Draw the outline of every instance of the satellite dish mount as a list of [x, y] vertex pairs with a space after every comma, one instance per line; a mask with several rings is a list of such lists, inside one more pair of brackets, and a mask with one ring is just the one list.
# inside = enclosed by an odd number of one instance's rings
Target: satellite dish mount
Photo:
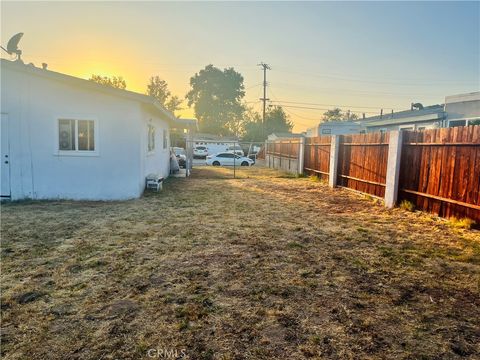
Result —
[[22, 51], [18, 48], [18, 44], [24, 33], [17, 33], [8, 41], [6, 50], [3, 46], [0, 46], [0, 47], [10, 55], [15, 54], [16, 56], [16, 60], [18, 61], [22, 61], [21, 58]]

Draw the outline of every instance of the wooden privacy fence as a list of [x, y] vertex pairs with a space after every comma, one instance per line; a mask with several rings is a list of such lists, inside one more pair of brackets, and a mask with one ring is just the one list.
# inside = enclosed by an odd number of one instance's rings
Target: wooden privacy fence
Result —
[[[300, 159], [303, 159], [304, 139], [289, 139], [288, 140], [282, 139], [271, 141], [267, 141], [265, 147], [266, 150], [265, 155], [265, 159], [267, 166], [297, 173], [303, 172], [303, 163]], [[300, 165], [301, 161], [302, 165]]]
[[480, 126], [471, 126], [467, 127], [460, 127], [436, 129], [426, 131], [404, 132], [403, 137], [399, 186], [399, 200], [408, 200], [415, 204], [417, 208], [438, 214], [444, 217], [468, 217], [480, 224]]
[[389, 140], [389, 133], [377, 133], [346, 135], [341, 135], [339, 140], [338, 173], [337, 185], [349, 188], [383, 198], [385, 194], [387, 164]]
[[396, 201], [408, 200], [415, 204], [417, 208], [434, 213], [444, 217], [468, 217], [480, 224], [480, 126], [476, 126], [434, 129], [421, 131], [383, 132], [363, 134], [312, 137], [300, 140], [276, 140], [266, 144], [266, 162], [269, 166], [295, 172], [302, 172], [329, 180], [331, 186], [342, 186], [385, 199], [386, 206], [393, 206]]
[[321, 136], [317, 137], [305, 138], [304, 166], [304, 170], [306, 174], [312, 175], [316, 175], [321, 178], [327, 180], [329, 176], [330, 155], [331, 143], [331, 136]]

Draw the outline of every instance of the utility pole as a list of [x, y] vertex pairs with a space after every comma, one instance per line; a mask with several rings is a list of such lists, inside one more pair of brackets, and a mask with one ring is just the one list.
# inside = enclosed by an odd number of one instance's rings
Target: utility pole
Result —
[[262, 62], [261, 63], [257, 65], [263, 68], [263, 75], [264, 79], [263, 84], [263, 98], [260, 98], [261, 101], [263, 101], [263, 107], [262, 128], [262, 137], [265, 138], [265, 125], [266, 107], [266, 103], [269, 99], [266, 96], [267, 81], [266, 80], [266, 71], [271, 69], [269, 65]]

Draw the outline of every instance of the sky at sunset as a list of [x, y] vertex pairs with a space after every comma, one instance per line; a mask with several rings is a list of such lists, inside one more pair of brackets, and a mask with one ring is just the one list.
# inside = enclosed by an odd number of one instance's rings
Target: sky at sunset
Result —
[[[255, 109], [260, 110], [262, 73], [257, 64], [262, 61], [270, 64], [268, 97], [277, 103], [282, 103], [295, 124], [294, 131], [302, 131], [318, 122], [323, 112], [335, 105], [368, 115], [409, 108], [411, 102], [421, 102], [425, 105], [442, 103], [446, 95], [480, 90], [480, 2], [308, 2], [302, 3], [280, 2], [250, 2], [246, 3], [214, 2], [12, 2], [1, 1], [1, 42], [4, 47], [9, 38], [17, 32], [26, 33], [20, 43], [24, 61], [40, 66], [45, 61], [51, 70], [86, 78], [92, 74], [124, 76], [128, 89], [144, 93], [149, 76], [158, 75], [167, 81], [173, 94], [184, 97], [189, 88], [189, 78], [207, 64], [223, 67], [233, 67], [245, 77], [246, 102]], [[193, 117], [193, 111], [187, 108], [179, 112], [184, 117]]]

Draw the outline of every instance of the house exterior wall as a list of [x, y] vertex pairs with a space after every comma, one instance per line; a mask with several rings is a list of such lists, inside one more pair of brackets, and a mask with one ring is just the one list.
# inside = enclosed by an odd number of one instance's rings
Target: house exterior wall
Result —
[[[145, 185], [145, 177], [152, 173], [158, 174], [165, 178], [169, 176], [170, 168], [170, 133], [168, 123], [152, 113], [144, 109], [143, 108], [142, 113], [141, 132], [142, 130], [141, 141], [141, 147], [140, 152], [142, 156], [141, 160], [141, 171], [142, 177], [139, 185], [142, 190]], [[149, 124], [153, 126], [155, 130], [155, 149], [149, 153], [148, 148], [148, 128]], [[166, 131], [166, 147], [164, 147], [163, 140], [163, 132]]]
[[[198, 137], [193, 139], [194, 143], [192, 144], [195, 146], [206, 146], [208, 151], [208, 155], [211, 155], [216, 154], [222, 152], [228, 151], [229, 146], [233, 146], [235, 144], [235, 140], [228, 140], [220, 139], [216, 140], [208, 139]], [[237, 146], [238, 144], [238, 140], [237, 142]]]
[[480, 119], [480, 91], [475, 93], [465, 94], [461, 95], [447, 96], [445, 102], [445, 110], [447, 114], [447, 120], [449, 124], [451, 120], [452, 121], [465, 120], [469, 121], [477, 119]]
[[[66, 199], [115, 200], [139, 197], [142, 193], [144, 186], [144, 178], [141, 169], [141, 140], [144, 136], [140, 120], [144, 114], [139, 102], [84, 89], [62, 82], [2, 67], [1, 87], [2, 113], [7, 113], [9, 121], [11, 192], [11, 200], [28, 198], [37, 199]], [[89, 120], [95, 120], [95, 152], [87, 155], [73, 154], [58, 154], [58, 118]]]
[[372, 132], [385, 131], [391, 131], [408, 129], [409, 130], [421, 130], [432, 129], [441, 127], [441, 121], [437, 120], [430, 120], [426, 121], [419, 121], [410, 123], [406, 122], [401, 124], [393, 124], [374, 126], [368, 126], [366, 132], [368, 133]]
[[315, 137], [329, 135], [339, 135], [354, 134], [359, 133], [364, 129], [360, 124], [352, 122], [340, 122], [336, 121], [334, 122], [329, 122], [321, 123], [314, 127], [307, 129], [306, 137]]
[[318, 126], [318, 136], [327, 135], [341, 135], [361, 133], [362, 128], [359, 124], [351, 123], [330, 123], [326, 122], [328, 123], [323, 123]]

